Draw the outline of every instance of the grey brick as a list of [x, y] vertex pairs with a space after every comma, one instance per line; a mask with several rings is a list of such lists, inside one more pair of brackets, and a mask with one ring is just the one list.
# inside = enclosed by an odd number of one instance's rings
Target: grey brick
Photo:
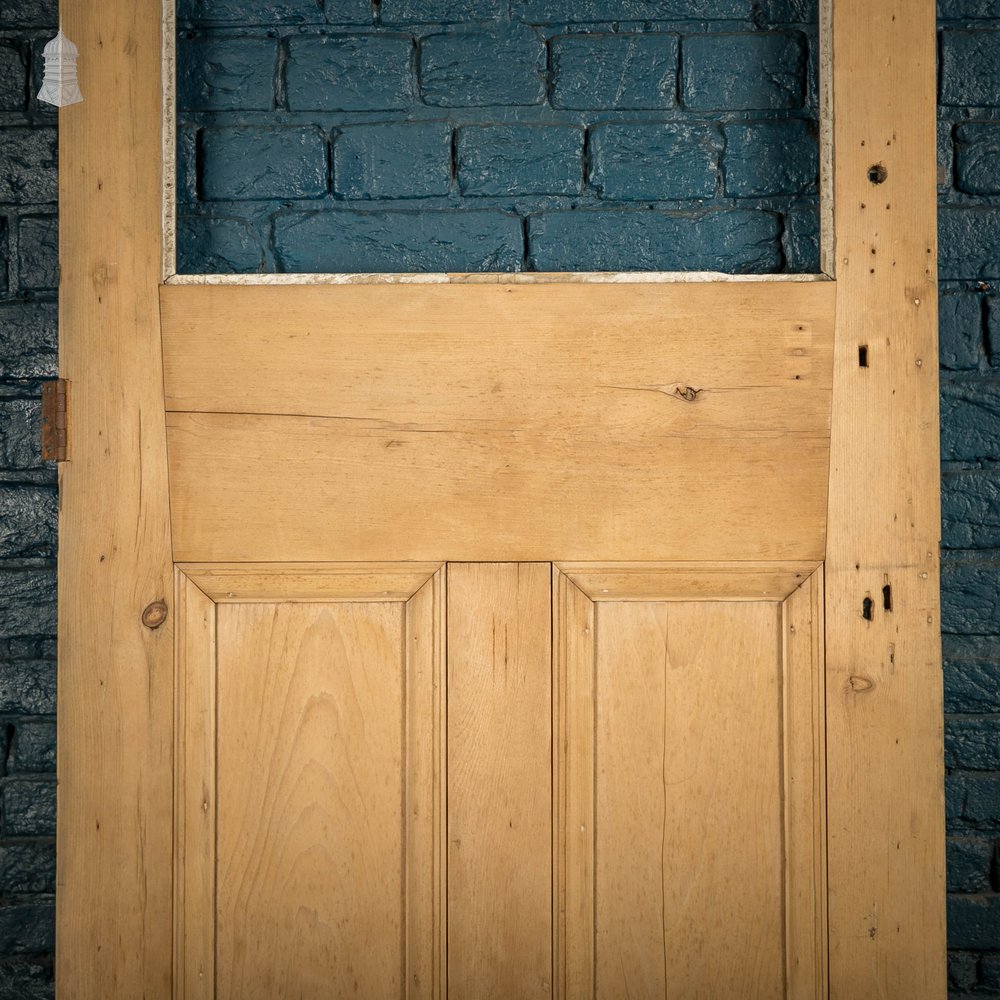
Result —
[[8, 399], [0, 399], [0, 469], [11, 470], [35, 469], [42, 466], [40, 455], [40, 404], [38, 400]]
[[937, 15], [939, 20], [955, 19], [966, 20], [1000, 18], [1000, 0], [937, 0]]
[[207, 129], [202, 132], [202, 197], [207, 200], [275, 199], [305, 199], [321, 197], [327, 192], [328, 165], [326, 136], [317, 126], [299, 127], [243, 127], [220, 129]]
[[[54, 780], [40, 779], [11, 779], [4, 780], [0, 801], [2, 805], [4, 834], [8, 837], [54, 836], [56, 819], [56, 784]], [[0, 946], [0, 954], [4, 953]]]
[[55, 569], [32, 568], [13, 570], [0, 569], [0, 639], [21, 636], [56, 635], [56, 586]]
[[749, 0], [578, 0], [574, 3], [568, 3], [563, 0], [513, 0], [511, 7], [512, 15], [532, 24], [561, 24], [576, 23], [699, 19], [704, 20], [729, 19], [746, 19], [750, 17], [752, 4]]
[[991, 877], [996, 850], [996, 842], [993, 838], [971, 837], [947, 837], [947, 886], [949, 892], [975, 893], [988, 891], [991, 887]]
[[55, 31], [59, 23], [58, 0], [1, 0], [0, 5], [0, 22], [5, 28], [24, 27], [49, 28]]
[[945, 763], [947, 767], [983, 771], [1000, 770], [1000, 715], [970, 718], [952, 718], [945, 721]]
[[0, 202], [20, 205], [54, 203], [58, 196], [57, 171], [57, 141], [55, 129], [49, 127], [15, 128], [0, 128], [0, 162], [4, 165], [0, 175]]
[[716, 33], [686, 36], [683, 41], [682, 103], [688, 108], [698, 110], [788, 109], [801, 107], [803, 103], [806, 60], [805, 37], [800, 33]]
[[56, 216], [22, 218], [18, 230], [18, 246], [20, 265], [19, 287], [23, 290], [37, 291], [42, 290], [57, 290], [59, 283], [59, 263], [58, 220]]
[[506, 0], [380, 0], [380, 20], [383, 25], [464, 23], [499, 20], [506, 16], [507, 8]]
[[376, 111], [408, 108], [413, 101], [413, 40], [407, 35], [339, 35], [333, 36], [292, 38], [288, 44], [289, 53], [286, 71], [286, 90], [288, 106], [292, 111]]
[[253, 273], [263, 271], [265, 266], [264, 252], [258, 237], [250, 225], [241, 219], [194, 216], [179, 216], [178, 221], [177, 247], [178, 249], [178, 273]]
[[941, 456], [944, 461], [966, 461], [995, 456], [1000, 435], [1000, 381], [971, 375], [963, 377], [955, 376], [941, 383]]
[[231, 38], [208, 36], [181, 39], [178, 43], [177, 100], [180, 111], [257, 110], [269, 111], [274, 108], [278, 50], [276, 39], [262, 37], [247, 37]]
[[346, 127], [336, 139], [334, 145], [334, 189], [338, 196], [351, 199], [412, 198], [447, 195], [451, 179], [451, 127], [445, 122], [424, 124], [398, 124], [392, 123]]
[[[249, 3], [245, 0], [177, 0], [177, 20], [209, 24], [262, 25], [283, 25], [313, 22], [318, 23], [323, 20], [323, 0], [259, 0]], [[371, 4], [366, 0], [330, 0], [331, 4], [350, 12], [356, 17], [365, 9], [369, 22], [372, 18]]]
[[1000, 30], [946, 30], [941, 33], [940, 54], [940, 89], [939, 104], [958, 106], [995, 106], [1000, 104]]
[[970, 552], [954, 553], [946, 551], [942, 555], [941, 598], [942, 602], [942, 631], [949, 633], [975, 635], [1000, 635], [1000, 554], [988, 551], [983, 553]]
[[0, 844], [0, 883], [5, 893], [55, 893], [55, 845], [51, 840]]
[[745, 125], [729, 125], [725, 126], [726, 146], [724, 161], [726, 194], [737, 197], [759, 197], [779, 195], [797, 195], [815, 192], [818, 182], [818, 142], [812, 123], [801, 121], [757, 122]]
[[0, 662], [0, 713], [29, 715], [54, 714], [56, 710], [56, 666], [53, 660], [14, 660]]
[[462, 194], [469, 196], [513, 196], [533, 194], [569, 195], [580, 193], [583, 177], [584, 130], [580, 128], [555, 125], [494, 125], [466, 127], [458, 130], [456, 143], [458, 183]]
[[595, 127], [591, 134], [589, 183], [601, 197], [619, 200], [661, 200], [710, 198], [716, 193], [721, 137], [717, 128], [705, 125], [662, 124], [606, 124]]
[[0, 44], [0, 111], [22, 112], [26, 106], [27, 96], [27, 63], [20, 46], [14, 43], [6, 42]]
[[700, 213], [669, 213], [645, 210], [589, 210], [547, 213], [530, 218], [529, 245], [532, 268], [541, 271], [608, 270], [702, 270], [741, 273], [769, 273], [780, 265], [777, 218], [769, 213], [734, 211]]
[[939, 297], [939, 355], [942, 368], [953, 370], [967, 370], [976, 368], [982, 356], [983, 334], [983, 316], [982, 303], [978, 294], [967, 292], [941, 293]]
[[36, 902], [22, 902], [0, 905], [0, 954], [7, 956], [27, 953], [50, 952], [54, 946], [55, 907], [52, 900]]
[[947, 900], [947, 920], [949, 945], [956, 948], [973, 949], [995, 948], [1000, 940], [1000, 895], [950, 895]]
[[818, 205], [808, 208], [796, 209], [786, 214], [783, 238], [783, 247], [786, 259], [786, 271], [790, 273], [818, 274], [820, 270], [820, 222]]
[[291, 213], [279, 215], [275, 221], [275, 247], [283, 270], [291, 272], [443, 272], [516, 271], [522, 267], [523, 242], [520, 218], [498, 211], [338, 212], [307, 214]]
[[542, 104], [546, 95], [546, 48], [540, 37], [528, 27], [513, 24], [481, 30], [461, 30], [453, 33], [431, 35], [423, 39], [420, 48], [420, 91], [425, 103], [441, 107], [524, 106]]
[[44, 721], [19, 721], [14, 729], [13, 743], [8, 755], [8, 773], [13, 774], [20, 773], [55, 772], [56, 758], [56, 728], [54, 722]]
[[57, 494], [54, 487], [35, 486], [0, 483], [0, 559], [49, 558], [54, 557], [57, 522]]
[[53, 303], [16, 303], [0, 305], [0, 369], [7, 378], [38, 379], [56, 376], [58, 362], [56, 345], [57, 329], [57, 306]]
[[992, 470], [958, 470], [946, 469], [942, 477], [941, 488], [943, 544], [947, 548], [955, 549], [976, 548], [1000, 548], [1000, 473]]
[[956, 186], [961, 190], [971, 194], [987, 195], [1000, 193], [1000, 123], [990, 123], [961, 124], [955, 129]]
[[961, 279], [1000, 277], [1000, 208], [990, 207], [969, 207], [943, 206], [939, 212], [939, 277]]
[[556, 108], [633, 110], [644, 109], [667, 109], [675, 107], [679, 41], [676, 35], [665, 33], [642, 34], [582, 34], [557, 37], [551, 42], [552, 80], [552, 103]]

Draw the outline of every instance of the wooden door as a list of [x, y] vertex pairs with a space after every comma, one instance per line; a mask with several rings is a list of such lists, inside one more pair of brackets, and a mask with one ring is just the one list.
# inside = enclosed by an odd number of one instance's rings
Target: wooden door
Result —
[[62, 468], [58, 991], [61, 997], [252, 998], [718, 998], [803, 1000], [942, 997], [944, 956], [937, 565], [933, 63], [933, 4], [839, 0], [833, 13], [835, 136], [833, 279], [680, 281], [670, 276], [440, 276], [432, 281], [186, 282], [161, 269], [159, 18], [138, 4], [71, 2], [63, 26], [79, 45], [88, 101], [63, 113], [63, 373], [71, 382], [71, 459]]

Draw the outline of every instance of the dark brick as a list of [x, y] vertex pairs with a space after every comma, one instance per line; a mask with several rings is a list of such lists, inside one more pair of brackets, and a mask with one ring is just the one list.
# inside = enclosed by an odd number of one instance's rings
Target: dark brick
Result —
[[818, 0], [755, 0], [755, 21], [762, 26], [768, 26], [791, 23], [812, 25], [818, 23]]
[[265, 260], [263, 248], [257, 235], [249, 224], [241, 219], [194, 216], [179, 216], [178, 221], [178, 272], [195, 274], [212, 273], [254, 273], [265, 270]]
[[[957, 126], [955, 133], [956, 186], [961, 190], [971, 194], [987, 195], [1000, 193], [1000, 123], [985, 123], [981, 122]], [[1000, 46], [1000, 33], [996, 43]]]
[[[982, 956], [979, 964], [980, 968], [981, 984], [984, 989], [993, 991], [993, 996], [1000, 996], [1000, 954], [987, 954]], [[981, 993], [980, 996], [990, 996], [990, 993]]]
[[943, 121], [939, 119], [936, 128], [936, 148], [938, 175], [938, 187], [939, 193], [943, 193], [949, 189], [953, 183], [954, 148], [952, 132], [953, 126], [951, 122]]
[[[8, 837], [29, 837], [40, 836], [51, 837], [55, 835], [56, 812], [56, 784], [54, 780], [24, 778], [20, 779], [5, 779], [0, 799], [2, 803], [4, 835]], [[5, 953], [0, 946], [0, 955]]]
[[197, 158], [198, 137], [199, 133], [196, 128], [178, 128], [177, 139], [176, 185], [178, 202], [182, 204], [189, 204], [198, 201], [198, 165]]
[[940, 56], [940, 103], [944, 105], [965, 106], [995, 106], [1000, 104], [1000, 30], [946, 30], [941, 33]]
[[325, 15], [327, 23], [341, 25], [370, 25], [374, 22], [375, 12], [375, 4], [370, 0], [325, 0]]
[[948, 776], [946, 783], [946, 796], [949, 823], [955, 826], [959, 825], [977, 830], [993, 831], [1000, 830], [1000, 776], [970, 773], [957, 775], [953, 773]]
[[346, 35], [293, 38], [289, 41], [289, 53], [286, 71], [287, 106], [294, 111], [310, 110], [325, 111], [378, 111], [408, 108], [413, 101], [413, 41], [408, 35]]
[[56, 710], [56, 666], [54, 661], [44, 660], [15, 660], [11, 661], [0, 661], [0, 713], [29, 715], [54, 714]]
[[0, 43], [0, 111], [22, 112], [26, 106], [27, 96], [27, 63], [20, 45], [8, 42]]
[[[323, 0], [254, 0], [253, 4], [244, 0], [178, 0], [176, 5], [178, 21], [192, 21], [206, 24], [265, 25], [281, 25], [307, 23], [320, 23], [323, 19]], [[369, 22], [372, 18], [371, 3], [367, 0], [330, 0], [331, 5], [343, 11], [345, 16], [359, 17], [365, 11]]]
[[495, 21], [504, 18], [507, 12], [507, 0], [380, 0], [380, 20], [383, 25], [464, 23], [480, 21]]
[[949, 895], [947, 902], [947, 918], [949, 946], [966, 949], [980, 949], [995, 948], [1000, 940], [1000, 895]]
[[990, 470], [945, 469], [941, 485], [943, 543], [946, 548], [1000, 548], [1000, 473]]
[[334, 190], [339, 197], [352, 199], [411, 198], [447, 195], [451, 180], [451, 128], [446, 122], [423, 124], [394, 124], [361, 125], [345, 128], [334, 142]]
[[950, 837], [947, 840], [947, 879], [948, 891], [969, 893], [990, 891], [996, 848], [996, 841], [990, 838]]
[[534, 194], [567, 195], [578, 194], [582, 188], [584, 132], [581, 128], [553, 125], [494, 125], [464, 127], [457, 132], [457, 175], [461, 194], [469, 196], [512, 196]]
[[59, 23], [58, 0], [1, 0], [0, 5], [0, 22], [5, 28], [24, 27], [51, 28], [54, 33]]
[[55, 772], [56, 758], [56, 728], [54, 722], [44, 721], [24, 721], [15, 725], [13, 742], [8, 758], [8, 774], [20, 773]]
[[0, 399], [0, 469], [13, 470], [33, 469], [41, 466], [40, 449], [40, 404], [37, 400], [9, 399]]
[[34, 569], [0, 570], [0, 637], [31, 636], [45, 634], [54, 635], [56, 623], [56, 590], [55, 569]]
[[0, 128], [0, 161], [3, 165], [0, 175], [0, 202], [12, 204], [35, 204], [54, 203], [58, 196], [57, 171], [57, 142], [55, 128], [17, 128]]
[[59, 262], [58, 221], [56, 216], [22, 218], [19, 224], [18, 235], [18, 246], [20, 263], [19, 286], [23, 291], [57, 290], [59, 282]]
[[181, 39], [178, 44], [177, 106], [181, 111], [250, 110], [272, 111], [275, 101], [275, 79], [278, 51], [276, 40], [262, 37], [224, 38], [210, 36]]
[[790, 273], [820, 274], [820, 223], [818, 206], [804, 209], [796, 209], [786, 214], [783, 238], [783, 247], [786, 259], [786, 271]]
[[498, 211], [341, 212], [280, 214], [275, 221], [275, 248], [283, 270], [291, 272], [447, 272], [517, 271], [523, 266], [523, 239], [520, 218]]
[[716, 33], [688, 36], [683, 39], [682, 102], [686, 108], [700, 110], [726, 110], [799, 108], [803, 105], [806, 56], [805, 37], [799, 33]]
[[56, 376], [58, 360], [56, 346], [57, 324], [57, 308], [55, 304], [17, 304], [0, 305], [0, 370], [5, 378], [36, 379]]
[[967, 207], [945, 206], [939, 212], [939, 278], [971, 279], [996, 277], [1000, 276], [1000, 208], [990, 207]]
[[945, 722], [945, 763], [947, 767], [981, 771], [1000, 770], [1000, 716], [970, 718], [952, 718]]
[[953, 713], [1000, 713], [1000, 637], [944, 635], [943, 641], [945, 711]]
[[946, 551], [942, 555], [942, 578], [941, 587], [942, 609], [942, 630], [949, 633], [976, 635], [1000, 635], [1000, 574], [1000, 554], [993, 552], [966, 552], [957, 553]]
[[696, 214], [633, 210], [548, 212], [530, 219], [529, 246], [532, 269], [542, 271], [610, 270], [670, 270], [725, 271], [736, 273], [766, 273], [774, 271], [780, 263], [777, 218], [769, 213], [732, 210]]
[[967, 370], [976, 368], [982, 356], [983, 336], [983, 314], [981, 298], [976, 294], [967, 292], [943, 293], [939, 296], [939, 354], [941, 367], [951, 370]]
[[977, 985], [979, 979], [978, 974], [978, 956], [974, 953], [962, 951], [950, 951], [947, 958], [948, 966], [948, 986], [963, 991], [968, 991]]
[[570, 4], [562, 0], [513, 0], [511, 7], [512, 15], [534, 24], [552, 23], [557, 24], [595, 22], [642, 21], [700, 19], [746, 19], [751, 15], [751, 0], [580, 0]]
[[818, 182], [818, 141], [811, 123], [803, 121], [757, 122], [745, 125], [729, 125], [725, 127], [726, 147], [724, 161], [726, 194], [737, 197], [760, 197], [778, 195], [796, 195], [815, 192]]
[[202, 132], [202, 197], [207, 200], [275, 199], [305, 199], [321, 197], [327, 192], [328, 165], [326, 136], [317, 126], [299, 127], [244, 127], [221, 129], [207, 129]]
[[972, 460], [995, 456], [1000, 438], [1000, 381], [974, 376], [954, 377], [941, 383], [941, 456], [944, 461]]
[[53, 893], [55, 889], [55, 844], [50, 841], [34, 841], [32, 842], [8, 843], [0, 844], [0, 885], [5, 893]]
[[678, 58], [678, 37], [664, 32], [644, 34], [582, 34], [557, 37], [551, 42], [552, 78], [552, 103], [556, 108], [637, 110], [642, 109], [667, 109], [675, 107]]
[[591, 134], [589, 183], [601, 197], [619, 200], [660, 200], [710, 198], [716, 193], [719, 155], [722, 147], [720, 132], [712, 126], [673, 124], [606, 124], [595, 127]]
[[54, 487], [19, 485], [0, 483], [0, 559], [52, 558], [55, 553], [58, 497]]
[[6, 956], [29, 953], [48, 952], [54, 948], [55, 907], [52, 900], [37, 902], [22, 902], [0, 906], [0, 955]]
[[937, 15], [939, 20], [954, 19], [967, 20], [1000, 18], [1000, 0], [937, 0]]
[[441, 107], [524, 106], [542, 104], [546, 95], [546, 50], [542, 39], [527, 27], [514, 24], [482, 30], [463, 30], [452, 33], [432, 35], [423, 39], [420, 48], [420, 92], [425, 103]]

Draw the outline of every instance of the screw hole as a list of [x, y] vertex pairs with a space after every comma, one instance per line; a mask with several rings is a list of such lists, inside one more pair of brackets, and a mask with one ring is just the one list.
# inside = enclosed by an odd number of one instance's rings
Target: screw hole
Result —
[[868, 345], [860, 345], [858, 349], [858, 361], [859, 367], [866, 368], [869, 366], [868, 353]]
[[879, 163], [869, 167], [867, 175], [870, 182], [875, 185], [882, 184], [886, 180], [888, 175], [887, 170], [883, 164]]

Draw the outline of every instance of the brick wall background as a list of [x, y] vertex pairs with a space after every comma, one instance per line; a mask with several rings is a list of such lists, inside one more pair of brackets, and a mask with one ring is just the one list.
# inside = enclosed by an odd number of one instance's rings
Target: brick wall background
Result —
[[[325, 0], [195, 0], [181, 0], [181, 263], [189, 271], [594, 268], [713, 268], [736, 271], [807, 271], [815, 269], [815, 0], [508, 0], [485, 0]], [[1000, 996], [1000, 342], [1000, 0], [939, 0], [943, 577], [947, 761], [950, 987], [952, 996]], [[55, 0], [0, 0], [0, 998], [50, 997], [53, 944], [55, 475], [37, 459], [39, 381], [56, 373], [55, 113], [36, 103], [41, 46], [56, 29]]]

